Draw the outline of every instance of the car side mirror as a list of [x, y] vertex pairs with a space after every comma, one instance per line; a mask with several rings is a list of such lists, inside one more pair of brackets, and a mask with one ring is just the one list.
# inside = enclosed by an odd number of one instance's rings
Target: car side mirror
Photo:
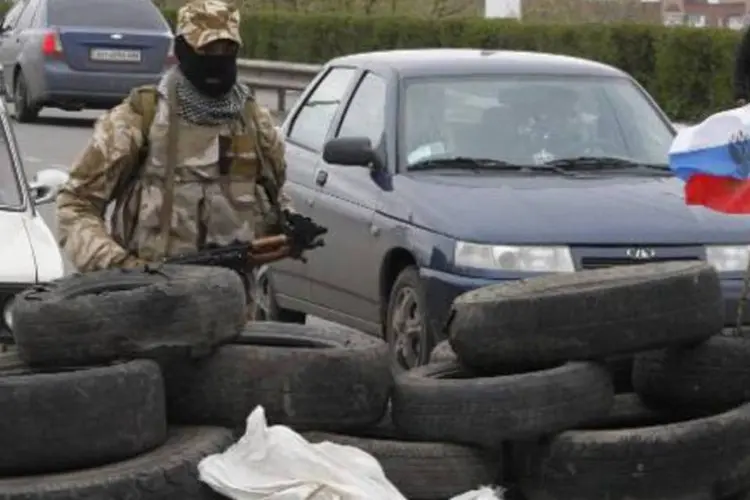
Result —
[[375, 162], [375, 154], [370, 139], [366, 137], [339, 137], [327, 141], [323, 149], [323, 160], [330, 164], [353, 166], [369, 166]]
[[46, 169], [38, 172], [30, 182], [29, 185], [30, 194], [34, 204], [38, 206], [50, 203], [54, 201], [63, 185], [67, 182], [69, 175], [65, 172], [58, 169]]

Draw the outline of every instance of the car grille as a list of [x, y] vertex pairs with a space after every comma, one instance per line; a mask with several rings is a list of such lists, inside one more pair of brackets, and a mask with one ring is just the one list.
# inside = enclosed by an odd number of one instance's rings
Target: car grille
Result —
[[683, 261], [700, 260], [695, 257], [678, 257], [656, 258], [645, 260], [639, 259], [619, 258], [585, 257], [581, 259], [581, 268], [585, 270], [605, 268], [617, 266], [638, 265], [657, 262], [678, 261]]

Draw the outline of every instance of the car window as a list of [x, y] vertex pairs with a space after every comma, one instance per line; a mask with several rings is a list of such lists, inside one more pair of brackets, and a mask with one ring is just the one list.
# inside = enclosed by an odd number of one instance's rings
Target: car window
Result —
[[93, 28], [109, 28], [125, 30], [147, 30], [164, 31], [168, 29], [168, 25], [156, 6], [149, 0], [56, 0], [47, 2], [47, 21], [50, 26], [73, 26]]
[[673, 132], [642, 91], [628, 78], [601, 78], [590, 76], [549, 76], [467, 75], [462, 76], [419, 78], [405, 81], [399, 128], [399, 148], [400, 164], [406, 165], [437, 155], [479, 157], [532, 165], [555, 159], [583, 156], [613, 156], [641, 163], [667, 164]]
[[303, 104], [292, 124], [288, 135], [291, 140], [314, 150], [321, 150], [334, 116], [348, 88], [355, 73], [355, 69], [338, 67], [330, 70]]
[[5, 129], [0, 125], [0, 210], [8, 208], [17, 208], [22, 206], [23, 200], [20, 188], [19, 179], [13, 163], [10, 149], [8, 145]]
[[11, 8], [6, 14], [3, 20], [2, 27], [3, 31], [5, 31], [14, 28], [16, 25], [18, 20], [28, 2], [20, 1], [16, 3]]
[[336, 137], [344, 137], [361, 136], [368, 137], [374, 146], [378, 143], [384, 131], [384, 125], [386, 98], [386, 82], [380, 77], [372, 73], [367, 73], [356, 89], [347, 109]]
[[28, 5], [28, 7], [24, 9], [17, 23], [16, 28], [21, 29], [27, 29], [31, 27], [36, 13], [39, 7], [39, 2], [35, 0], [31, 0]]

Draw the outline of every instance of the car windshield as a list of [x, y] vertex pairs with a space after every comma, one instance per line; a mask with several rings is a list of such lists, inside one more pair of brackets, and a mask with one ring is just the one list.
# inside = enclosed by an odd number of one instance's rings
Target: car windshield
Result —
[[48, 3], [48, 23], [55, 26], [75, 26], [95, 28], [109, 28], [123, 30], [144, 30], [163, 31], [167, 30], [167, 25], [158, 10], [151, 1], [139, 0], [56, 0]]
[[15, 209], [20, 208], [23, 204], [23, 198], [20, 186], [20, 180], [14, 167], [9, 148], [7, 146], [7, 138], [5, 128], [0, 125], [0, 210]]
[[[531, 166], [562, 160], [582, 158], [591, 166], [591, 160], [599, 157], [620, 160], [619, 167], [642, 164], [667, 167], [669, 148], [673, 139], [673, 131], [644, 93], [627, 78], [602, 78], [590, 76], [559, 76], [468, 75], [445, 77], [422, 77], [404, 80], [399, 139], [399, 153], [401, 166], [422, 165], [432, 160], [456, 158], [477, 158]], [[471, 167], [466, 161], [456, 163], [455, 168]]]

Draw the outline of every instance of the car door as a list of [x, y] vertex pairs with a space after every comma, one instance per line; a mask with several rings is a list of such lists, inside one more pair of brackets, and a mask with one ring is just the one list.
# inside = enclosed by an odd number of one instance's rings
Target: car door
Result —
[[[305, 97], [292, 118], [286, 134], [286, 148], [287, 178], [285, 189], [297, 211], [312, 218], [316, 218], [315, 203], [316, 192], [314, 180], [315, 168], [321, 155], [323, 145], [340, 103], [346, 95], [353, 82], [356, 72], [355, 68], [333, 66], [318, 81], [315, 88]], [[281, 307], [299, 307], [299, 301], [308, 302], [310, 298], [310, 285], [308, 274], [311, 264], [296, 260], [286, 259], [272, 266], [272, 278], [277, 301]], [[318, 253], [317, 248], [309, 254]]]
[[12, 93], [12, 77], [14, 65], [19, 52], [20, 42], [16, 33], [16, 28], [21, 16], [29, 4], [29, 0], [19, 0], [9, 9], [0, 25], [0, 62], [3, 68], [4, 87], [10, 96]]
[[[316, 200], [316, 221], [330, 229], [326, 237], [326, 246], [317, 252], [314, 266], [309, 267], [312, 301], [333, 313], [329, 319], [344, 321], [339, 315], [351, 318], [350, 323], [366, 329], [362, 321], [371, 325], [379, 323], [379, 247], [377, 243], [378, 231], [373, 224], [374, 214], [383, 191], [370, 168], [328, 164], [321, 160], [316, 171], [315, 178], [319, 194]], [[335, 137], [365, 136], [370, 139], [375, 148], [384, 140], [387, 80], [374, 72], [366, 72], [362, 76], [344, 112]]]

